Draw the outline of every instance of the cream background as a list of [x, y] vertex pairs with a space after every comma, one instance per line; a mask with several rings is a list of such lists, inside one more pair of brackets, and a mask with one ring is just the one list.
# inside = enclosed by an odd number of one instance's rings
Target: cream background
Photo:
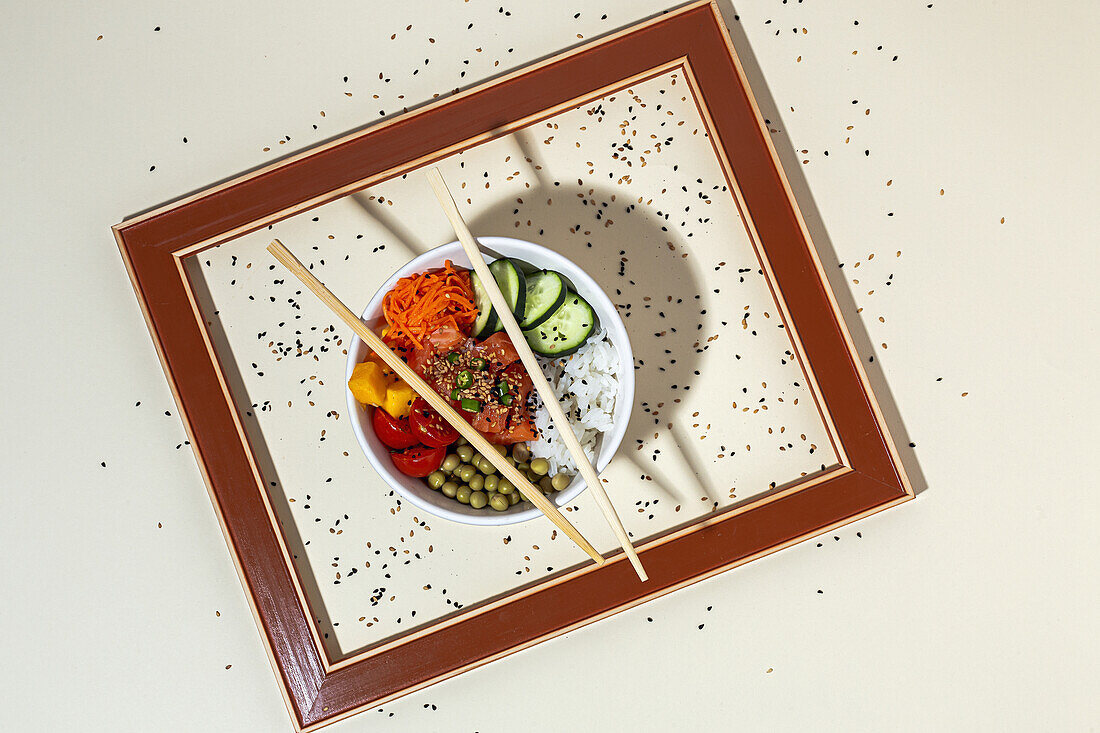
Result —
[[[747, 2], [726, 13], [804, 210], [878, 388], [889, 385], [910, 470], [927, 491], [907, 505], [807, 543], [351, 719], [331, 730], [496, 731], [715, 729], [1089, 729], [1098, 725], [1096, 487], [1091, 468], [1099, 400], [1090, 366], [1095, 357], [1096, 184], [1088, 162], [1096, 153], [1095, 5], [1078, 0], [1050, 10], [1026, 3], [846, 3]], [[656, 2], [516, 3], [512, 6], [454, 0], [372, 9], [357, 3], [220, 5], [208, 2], [11, 7], [0, 31], [0, 171], [5, 266], [0, 271], [5, 330], [0, 539], [2, 725], [9, 730], [289, 730], [288, 718], [191, 454], [160, 368], [108, 227], [125, 216], [449, 90], [517, 66], [661, 10]], [[512, 680], [521, 670], [545, 681], [545, 697], [520, 696]]]

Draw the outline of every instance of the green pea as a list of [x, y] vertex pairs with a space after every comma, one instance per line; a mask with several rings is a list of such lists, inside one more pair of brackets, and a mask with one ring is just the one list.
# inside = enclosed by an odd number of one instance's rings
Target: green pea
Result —
[[479, 467], [483, 457], [481, 453], [475, 451], [471, 458], [468, 462], [475, 467]]
[[457, 440], [456, 442], [458, 446], [464, 446], [468, 445], [469, 441], [464, 437], [460, 435]]
[[441, 493], [449, 498], [455, 498], [458, 490], [458, 484], [452, 481], [447, 481], [441, 486]]
[[487, 475], [496, 473], [497, 468], [487, 459], [483, 458], [478, 466], [478, 470]]
[[530, 461], [530, 467], [533, 472], [541, 476], [546, 475], [549, 471], [549, 462], [544, 458], [535, 458]]
[[493, 495], [489, 502], [492, 508], [497, 511], [505, 511], [511, 504], [508, 498], [504, 495], [498, 493]]
[[552, 479], [548, 476], [544, 476], [539, 480], [538, 484], [541, 489], [544, 493], [548, 493], [554, 490], [553, 488]]
[[521, 498], [518, 491], [506, 496], [509, 501], [510, 505], [514, 505], [520, 502]]
[[560, 491], [566, 488], [572, 481], [572, 477], [564, 473], [558, 473], [553, 478], [551, 482], [552, 486], [555, 491]]
[[481, 475], [476, 473], [468, 480], [469, 486], [470, 484], [472, 490], [479, 491], [483, 488], [484, 484], [484, 477]]
[[449, 473], [454, 471], [461, 463], [459, 456], [455, 454], [448, 454], [443, 461], [441, 465], [441, 470]]
[[515, 443], [512, 448], [512, 455], [518, 462], [523, 463], [527, 462], [530, 457], [530, 452], [525, 443]]
[[508, 455], [508, 450], [506, 446], [502, 445], [495, 445], [493, 446], [497, 453], [503, 457]]
[[469, 497], [469, 503], [472, 508], [477, 509], [484, 508], [488, 502], [488, 495], [482, 491], [473, 491]]
[[488, 475], [483, 478], [484, 484], [484, 489], [491, 492], [497, 491], [498, 487], [499, 477], [492, 475]]
[[462, 462], [469, 463], [473, 457], [474, 449], [468, 445], [464, 445], [457, 448], [456, 452]]
[[456, 476], [464, 482], [469, 482], [476, 474], [476, 470], [473, 466], [466, 464], [457, 468], [454, 474]]
[[426, 480], [430, 488], [438, 491], [445, 481], [445, 474], [441, 471], [435, 471], [428, 476]]
[[524, 462], [516, 463], [516, 468], [525, 475], [530, 469], [529, 464]]
[[505, 495], [510, 494], [514, 491], [515, 487], [513, 483], [506, 478], [501, 478], [498, 483], [496, 490], [500, 493]]
[[473, 492], [468, 485], [462, 485], [457, 489], [455, 498], [461, 503], [466, 504], [470, 504], [470, 498]]

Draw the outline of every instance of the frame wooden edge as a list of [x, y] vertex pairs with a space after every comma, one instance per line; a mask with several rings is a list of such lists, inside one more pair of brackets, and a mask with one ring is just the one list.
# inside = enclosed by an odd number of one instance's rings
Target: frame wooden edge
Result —
[[[506, 650], [442, 673], [395, 693], [329, 716], [324, 715], [331, 706], [325, 706], [326, 686], [332, 687], [327, 676], [312, 708], [297, 729], [302, 733], [308, 733], [371, 708], [379, 707], [412, 693], [557, 637], [631, 609], [650, 601], [801, 543], [911, 500], [914, 496], [897, 491], [898, 487], [850, 470], [849, 477], [866, 479], [891, 491], [895, 495], [886, 497], [880, 502], [861, 511], [815, 528], [785, 542], [734, 560], [701, 574], [636, 598], [597, 614], [590, 616]], [[751, 505], [745, 508], [750, 510], [760, 505]], [[621, 553], [613, 559], [623, 560]]]
[[[765, 495], [686, 524], [677, 526], [637, 543], [636, 550], [640, 553], [654, 549], [685, 535], [734, 518], [742, 514], [823, 482], [832, 480], [853, 471], [848, 467], [837, 464], [824, 471], [800, 479]], [[445, 617], [430, 627], [431, 632], [464, 622], [515, 600], [598, 570], [602, 567], [580, 561], [574, 567], [550, 578], [521, 587], [509, 596], [473, 606], [466, 612]], [[390, 641], [384, 641], [353, 652], [329, 666], [326, 672], [335, 672], [373, 655], [398, 647], [430, 632], [425, 629], [419, 631], [415, 630]], [[625, 555], [617, 548], [607, 553], [605, 566], [626, 560]]]
[[[800, 209], [790, 187], [786, 172], [780, 162], [770, 136], [766, 132], [766, 125], [762, 135], [776, 171], [783, 183], [789, 206], [799, 225], [801, 232], [817, 271], [817, 276], [823, 287], [832, 306], [833, 316], [844, 338], [853, 365], [857, 372], [863, 392], [874, 416], [874, 422], [881, 432], [893, 466], [901, 483], [898, 487], [866, 474], [858, 475], [877, 483], [890, 492], [902, 492], [858, 514], [841, 519], [823, 528], [813, 530], [782, 544], [732, 562], [649, 595], [633, 600], [602, 613], [585, 618], [566, 628], [535, 638], [498, 654], [492, 655], [403, 690], [398, 693], [346, 711], [325, 719], [323, 714], [329, 711], [323, 703], [325, 696], [325, 688], [333, 670], [328, 667], [327, 653], [322, 646], [319, 654], [326, 667], [316, 694], [312, 699], [292, 700], [284, 673], [276, 658], [237, 552], [233, 543], [204, 462], [199, 452], [198, 445], [171, 370], [167, 362], [155, 324], [152, 319], [145, 298], [145, 293], [122, 236], [126, 228], [149, 217], [158, 215], [217, 190], [234, 185], [249, 178], [270, 172], [324, 149], [357, 139], [407, 117], [403, 114], [377, 124], [369, 126], [360, 131], [303, 151], [289, 158], [275, 162], [259, 170], [233, 178], [212, 188], [201, 191], [119, 223], [112, 228], [133, 286], [138, 294], [139, 305], [145, 318], [171, 389], [184, 421], [184, 425], [196, 456], [225, 538], [239, 576], [245, 588], [250, 608], [264, 638], [264, 645], [272, 665], [281, 681], [280, 688], [297, 730], [312, 730], [350, 715], [366, 707], [377, 706], [427, 685], [489, 662], [552, 637], [595, 621], [672, 591], [779, 550], [836, 527], [856, 520], [908, 500], [914, 496], [908, 477], [878, 403], [859, 358], [827, 277], [821, 264], [819, 256], [808, 231]], [[417, 114], [454, 101], [458, 97], [474, 94], [494, 85], [506, 78], [511, 78], [531, 71], [559, 59], [563, 56], [606, 43], [623, 35], [682, 13], [694, 11], [705, 5], [709, 5], [721, 34], [724, 38], [741, 84], [751, 103], [759, 124], [763, 125], [759, 109], [731, 40], [717, 4], [711, 0], [700, 0], [665, 14], [659, 15], [644, 22], [621, 30], [608, 36], [602, 37], [576, 47], [563, 54], [555, 55], [537, 63], [475, 86], [459, 95], [438, 100], [409, 114]], [[841, 463], [845, 464], [842, 446], [837, 445], [836, 451]], [[803, 363], [803, 372], [810, 378], [811, 372], [808, 363]], [[162, 255], [180, 257], [174, 252], [162, 251]], [[308, 605], [303, 609], [307, 616], [312, 619]], [[309, 201], [301, 203], [301, 209], [309, 208]], [[231, 231], [223, 236], [229, 238], [237, 236]], [[795, 350], [796, 354], [802, 354], [802, 349], [799, 345]], [[295, 570], [292, 565], [288, 570], [294, 576]], [[717, 135], [717, 130], [712, 127], [712, 134]], [[414, 167], [418, 164], [414, 161], [409, 164]], [[428, 160], [438, 156], [433, 153]], [[746, 216], [746, 223], [751, 220]], [[817, 389], [810, 389], [816, 394]]]
[[128, 249], [122, 238], [123, 222], [112, 226], [112, 231], [139, 304], [144, 319], [157, 353], [159, 360], [201, 475], [209, 499], [224, 540], [228, 549], [238, 579], [245, 593], [248, 606], [261, 637], [264, 649], [273, 671], [279, 679], [278, 687], [296, 731], [301, 731], [301, 714], [296, 700], [292, 699], [290, 687], [283, 675], [248, 581], [237, 549], [231, 538], [231, 534], [205, 463], [199, 450], [192, 426], [167, 359], [144, 297], [144, 292]]
[[[763, 142], [784, 192], [788, 209], [799, 229], [816, 272], [819, 283], [830, 305], [833, 321], [845, 344], [850, 360], [860, 384], [860, 390], [868, 403], [901, 489], [911, 496], [915, 496], [911, 483], [880, 405], [873, 390], [816, 247], [765, 122], [757, 101], [716, 0], [708, 0], [704, 3], [708, 6], [716, 29], [725, 46], [741, 87], [751, 107], [760, 138]], [[836, 429], [806, 351], [802, 343], [765, 250], [761, 245], [756, 225], [736, 179], [736, 174], [725, 153], [724, 146], [715, 144], [715, 150], [725, 169], [746, 224], [755, 250], [762, 266], [768, 274], [767, 281], [777, 306], [783, 314], [795, 352], [811, 385], [811, 390], [830, 435], [834, 440], [834, 448], [841, 462], [848, 466], [852, 463]], [[696, 102], [714, 140], [720, 139], [721, 132], [714, 123], [701, 91], [696, 96]], [[694, 74], [689, 57], [686, 70], [693, 91], [700, 90], [700, 85]]]
[[[327, 140], [213, 185], [154, 206], [123, 219], [111, 228], [117, 232], [253, 178], [265, 175], [322, 151], [346, 144], [402, 121], [410, 115], [426, 113], [482, 91], [487, 88], [515, 78], [561, 60], [562, 56], [579, 54], [671, 18], [697, 10], [705, 5], [714, 5], [714, 0], [693, 0], [680, 6], [656, 13], [644, 19], [614, 31], [566, 48], [528, 64], [496, 76], [490, 77], [454, 94], [440, 97], [334, 138]], [[421, 167], [440, 156], [434, 154], [409, 163], [413, 167]], [[233, 238], [240, 235], [228, 230], [224, 237]], [[178, 253], [184, 256], [193, 252], [187, 251]]]
[[185, 263], [186, 255], [172, 254], [174, 261], [210, 358], [215, 365], [222, 396], [233, 419], [241, 442], [245, 447], [257, 489], [281, 554], [297, 596], [300, 608], [312, 622], [308, 624], [317, 654], [326, 673], [331, 669], [332, 660], [321, 638], [321, 631], [313, 621], [317, 616], [303, 586], [302, 575], [294, 559], [260, 469], [256, 462], [255, 451], [241, 419], [231, 391], [219, 353], [213, 343], [213, 337], [205, 321], [188, 272]]
[[[733, 62], [740, 83], [748, 97], [755, 114], [761, 135], [783, 186], [790, 207], [806, 243], [820, 281], [832, 308], [834, 318], [845, 341], [854, 366], [884, 439], [899, 479], [901, 489], [912, 498], [916, 495], [892, 434], [870, 382], [836, 297], [832, 286], [787, 175], [765, 122], [754, 92], [744, 69], [716, 0], [704, 0], [698, 5], [708, 5]], [[807, 363], [804, 368], [807, 374], [813, 374]], [[796, 353], [801, 353], [802, 348], [800, 343]]]

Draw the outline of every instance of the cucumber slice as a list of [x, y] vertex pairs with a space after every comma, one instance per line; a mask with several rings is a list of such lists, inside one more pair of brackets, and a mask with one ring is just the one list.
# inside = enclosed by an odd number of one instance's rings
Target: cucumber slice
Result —
[[471, 270], [470, 275], [472, 288], [474, 293], [474, 301], [478, 311], [478, 315], [473, 327], [472, 334], [473, 338], [480, 340], [486, 338], [496, 330], [499, 319], [480, 278], [475, 271]]
[[[493, 261], [488, 266], [498, 286], [512, 310], [517, 321], [522, 319], [526, 298], [526, 276], [507, 258]], [[483, 283], [475, 271], [471, 270], [470, 275], [475, 298], [475, 304], [479, 312], [473, 328], [473, 338], [481, 340], [495, 332], [503, 330], [503, 326], [497, 313], [491, 302]]]
[[527, 278], [526, 297], [526, 303], [523, 317], [519, 322], [522, 329], [529, 330], [541, 324], [553, 315], [565, 302], [568, 291], [563, 275], [554, 271], [543, 270], [532, 274]]
[[596, 329], [597, 319], [593, 309], [582, 297], [570, 291], [563, 306], [541, 324], [525, 333], [526, 339], [534, 352], [545, 356], [556, 357], [569, 355], [580, 349]]
[[537, 267], [526, 261], [515, 257], [509, 257], [508, 259], [528, 278], [533, 274], [541, 270], [543, 268]]
[[[526, 297], [526, 277], [508, 258], [501, 258], [489, 264], [489, 269], [512, 311], [512, 315], [518, 322], [522, 320], [524, 314]], [[498, 316], [497, 322], [494, 327], [495, 331], [503, 330], [503, 325]]]

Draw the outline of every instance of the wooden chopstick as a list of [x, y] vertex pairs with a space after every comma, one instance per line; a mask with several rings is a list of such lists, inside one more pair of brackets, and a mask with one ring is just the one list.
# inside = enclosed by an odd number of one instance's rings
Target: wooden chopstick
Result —
[[319, 281], [279, 240], [275, 238], [266, 249], [293, 274], [343, 321], [408, 384], [427, 402], [478, 451], [510, 481], [560, 529], [593, 559], [600, 566], [606, 561], [602, 556], [561, 513], [555, 505], [514, 466], [510, 463], [476, 430], [457, 413], [437, 392], [426, 383], [358, 317]]
[[544, 374], [501, 292], [438, 169], [432, 167], [426, 174], [434, 192], [490, 298], [499, 318], [518, 353], [553, 421], [601, 510], [640, 579], [645, 582], [648, 577], [620, 519], [605, 491], [595, 469], [588, 459]]

